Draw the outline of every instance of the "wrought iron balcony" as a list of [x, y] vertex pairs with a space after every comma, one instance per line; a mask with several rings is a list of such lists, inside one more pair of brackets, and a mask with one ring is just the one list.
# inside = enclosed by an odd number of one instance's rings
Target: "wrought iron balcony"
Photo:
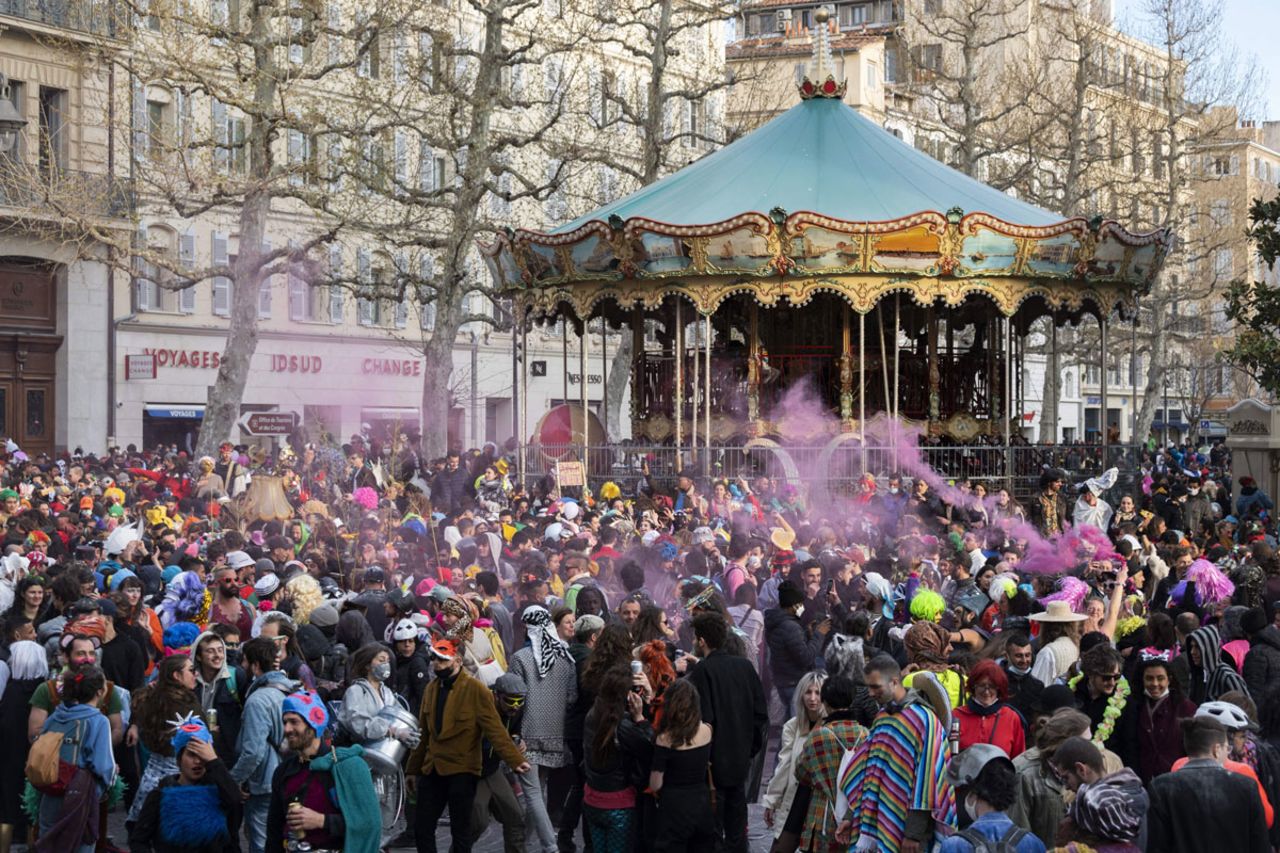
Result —
[[14, 208], [25, 209], [24, 215], [39, 217], [46, 215], [56, 215], [59, 208], [70, 207], [102, 216], [117, 217], [126, 215], [134, 207], [134, 190], [128, 181], [103, 174], [59, 168], [45, 169], [0, 163], [0, 208]]
[[41, 24], [51, 28], [69, 30], [113, 38], [124, 36], [128, 21], [121, 18], [124, 8], [113, 0], [0, 0], [0, 15], [19, 18]]

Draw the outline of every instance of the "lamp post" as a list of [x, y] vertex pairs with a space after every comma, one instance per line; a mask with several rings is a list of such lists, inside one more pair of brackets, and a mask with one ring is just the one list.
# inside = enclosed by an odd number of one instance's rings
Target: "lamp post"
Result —
[[12, 150], [18, 134], [25, 128], [26, 122], [11, 101], [11, 92], [8, 78], [0, 72], [0, 152], [8, 152]]

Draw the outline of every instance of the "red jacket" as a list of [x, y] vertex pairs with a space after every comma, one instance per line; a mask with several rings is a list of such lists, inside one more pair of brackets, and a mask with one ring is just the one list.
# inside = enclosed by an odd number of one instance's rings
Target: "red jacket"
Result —
[[955, 709], [954, 713], [960, 724], [959, 746], [961, 750], [978, 743], [987, 743], [1003, 749], [1010, 759], [1017, 757], [1025, 750], [1024, 724], [1020, 714], [1009, 705], [1002, 705], [993, 713], [981, 715], [966, 705]]

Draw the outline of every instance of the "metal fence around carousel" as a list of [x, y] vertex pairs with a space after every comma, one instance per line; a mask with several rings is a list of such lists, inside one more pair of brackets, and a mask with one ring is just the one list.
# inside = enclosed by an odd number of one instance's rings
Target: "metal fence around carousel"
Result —
[[[633, 493], [647, 461], [650, 481], [661, 490], [673, 487], [678, 471], [691, 471], [701, 478], [753, 479], [762, 475], [798, 485], [824, 484], [832, 494], [851, 494], [864, 470], [879, 476], [911, 469], [893, 448], [869, 446], [864, 449], [853, 436], [845, 442], [808, 446], [753, 444], [677, 450], [672, 446], [622, 443], [587, 447], [585, 451], [587, 480], [593, 491], [606, 481], [616, 482], [626, 494]], [[989, 490], [1007, 487], [1021, 501], [1036, 493], [1041, 472], [1048, 467], [1063, 468], [1071, 482], [1081, 482], [1113, 466], [1120, 468], [1120, 477], [1110, 496], [1135, 492], [1141, 445], [1081, 445], [927, 444], [918, 451], [933, 470], [951, 480], [963, 477], [986, 484]], [[523, 449], [525, 481], [553, 474], [557, 462], [583, 460], [583, 445], [530, 445]]]

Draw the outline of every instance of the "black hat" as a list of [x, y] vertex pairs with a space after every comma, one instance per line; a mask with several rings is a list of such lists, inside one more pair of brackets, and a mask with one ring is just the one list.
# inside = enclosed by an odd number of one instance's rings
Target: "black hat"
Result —
[[1043, 471], [1040, 478], [1040, 487], [1043, 488], [1056, 481], [1066, 481], [1066, 476], [1065, 472], [1057, 468], [1048, 468]]
[[1260, 608], [1251, 608], [1241, 616], [1240, 625], [1247, 638], [1261, 632], [1267, 627], [1268, 621], [1265, 612]]
[[387, 592], [387, 602], [393, 605], [398, 612], [408, 613], [412, 612], [416, 607], [416, 599], [412, 592], [397, 588]]
[[805, 598], [803, 592], [789, 581], [786, 581], [779, 585], [778, 590], [778, 598], [780, 607], [784, 610], [804, 602]]
[[385, 583], [386, 578], [384, 570], [377, 566], [372, 566], [365, 570], [363, 577], [364, 584], [377, 583]]

